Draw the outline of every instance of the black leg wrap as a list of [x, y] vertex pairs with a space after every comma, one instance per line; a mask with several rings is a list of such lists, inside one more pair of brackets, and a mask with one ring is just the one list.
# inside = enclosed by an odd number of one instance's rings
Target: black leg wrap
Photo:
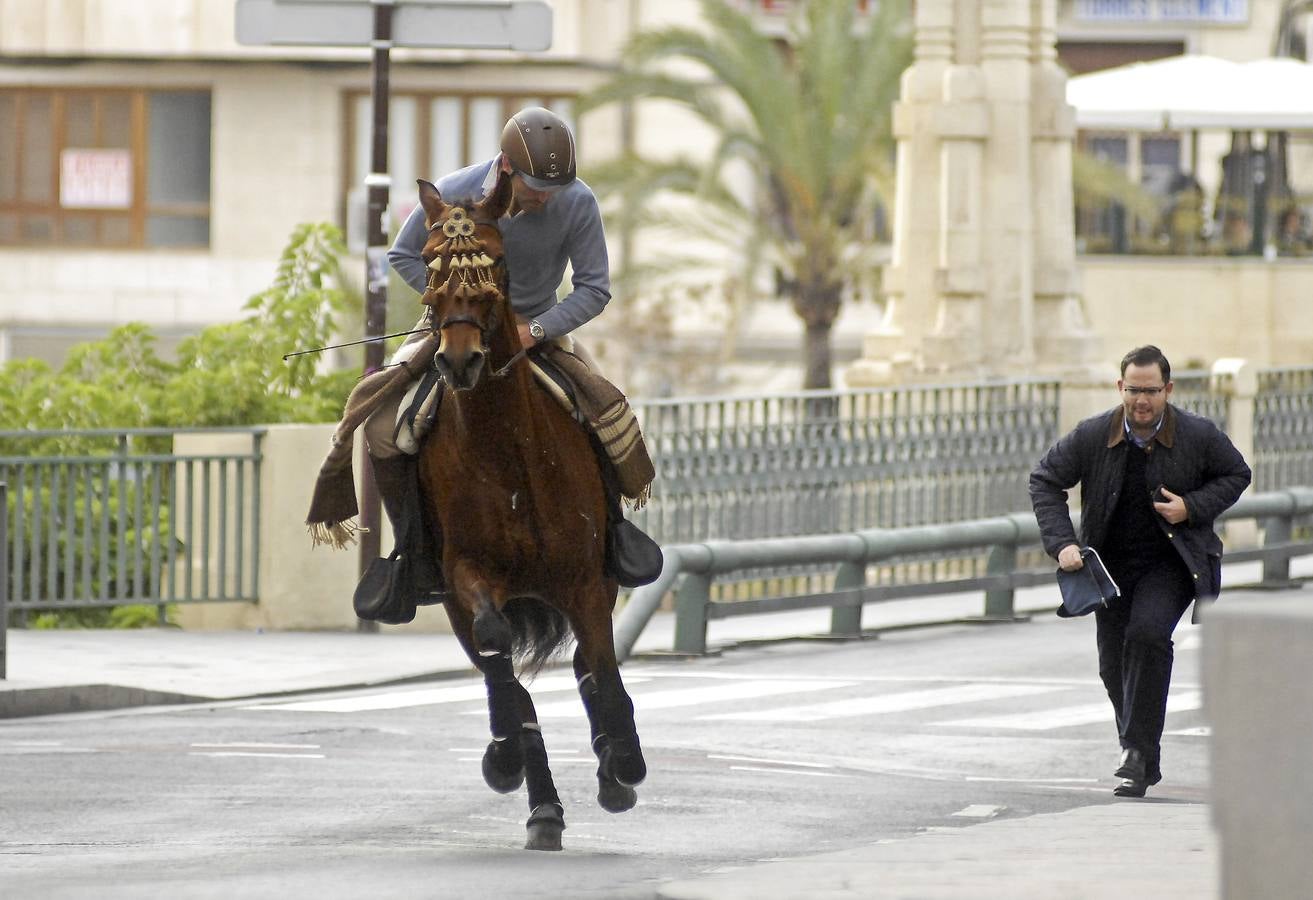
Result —
[[603, 760], [604, 767], [609, 768], [609, 774], [622, 785], [631, 787], [643, 782], [647, 772], [633, 719], [633, 705], [617, 679], [599, 691], [602, 717], [609, 746], [609, 760]]
[[525, 725], [520, 734], [520, 742], [524, 759], [524, 767], [528, 792], [528, 804], [531, 811], [535, 810], [544, 804], [554, 804], [560, 808], [561, 803], [551, 775], [547, 753], [541, 731], [531, 723]]

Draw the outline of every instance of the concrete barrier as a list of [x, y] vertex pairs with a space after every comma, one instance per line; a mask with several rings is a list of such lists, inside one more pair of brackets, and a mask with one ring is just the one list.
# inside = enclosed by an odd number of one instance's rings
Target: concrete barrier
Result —
[[1308, 773], [1313, 760], [1313, 693], [1309, 690], [1313, 668], [1313, 590], [1307, 598], [1233, 597], [1208, 609], [1203, 624], [1203, 679], [1207, 714], [1212, 726], [1211, 763], [1213, 821], [1220, 837], [1223, 898], [1279, 900], [1309, 897], [1313, 878], [1313, 785]]

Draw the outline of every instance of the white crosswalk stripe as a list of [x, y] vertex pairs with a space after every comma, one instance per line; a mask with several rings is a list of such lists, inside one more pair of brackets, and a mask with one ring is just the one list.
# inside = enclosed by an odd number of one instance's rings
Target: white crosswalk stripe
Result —
[[927, 708], [1041, 694], [1061, 690], [1059, 686], [1014, 684], [967, 684], [958, 686], [846, 699], [812, 705], [707, 715], [698, 718], [710, 720], [805, 722], [839, 718], [904, 712]]
[[[838, 681], [805, 681], [764, 679], [756, 681], [733, 682], [702, 687], [650, 692], [633, 692], [635, 707], [641, 713], [711, 703], [767, 697], [778, 695], [834, 690], [853, 686], [856, 682]], [[582, 705], [578, 702], [560, 702], [536, 706], [540, 718], [556, 718], [583, 715]]]
[[[906, 713], [972, 704], [1000, 704], [994, 709], [1005, 708], [1004, 701], [1073, 692], [1090, 696], [1090, 687], [1070, 682], [1015, 681], [943, 683], [952, 679], [926, 679], [936, 686], [853, 697], [853, 693], [886, 684], [884, 680], [774, 677], [743, 674], [730, 679], [709, 674], [696, 686], [660, 689], [668, 684], [688, 681], [660, 671], [626, 673], [626, 687], [644, 686], [630, 692], [640, 715], [675, 709], [707, 707], [698, 720], [800, 723]], [[486, 689], [481, 680], [470, 679], [442, 686], [371, 691], [343, 696], [249, 704], [244, 709], [319, 713], [353, 713], [447, 704], [468, 704], [463, 714], [486, 716]], [[1039, 732], [1111, 722], [1112, 713], [1108, 701], [1061, 706], [1061, 699], [1047, 699], [1049, 707], [927, 722], [932, 727]], [[569, 692], [568, 698], [536, 704], [539, 720], [584, 717], [571, 674], [542, 675], [526, 685], [534, 697]], [[1199, 690], [1186, 688], [1170, 696], [1168, 713], [1198, 710], [1202, 704]], [[831, 696], [773, 706], [770, 699], [823, 693]], [[745, 701], [762, 701], [751, 706], [765, 708], [745, 708]], [[916, 678], [901, 682], [914, 686]]]
[[[253, 705], [248, 709], [312, 712], [353, 712], [394, 709], [486, 699], [486, 686], [481, 682], [446, 687], [392, 691], [325, 699]], [[571, 676], [545, 676], [535, 680], [529, 687], [533, 694], [576, 690], [576, 680]]]
[[[982, 728], [1008, 730], [1040, 731], [1091, 724], [1110, 722], [1112, 718], [1112, 708], [1110, 702], [1105, 702], [1062, 708], [1038, 710], [1024, 713], [963, 719], [932, 723], [947, 727]], [[1167, 707], [1168, 713], [1198, 710], [1201, 705], [1201, 694], [1195, 690], [1169, 696]]]

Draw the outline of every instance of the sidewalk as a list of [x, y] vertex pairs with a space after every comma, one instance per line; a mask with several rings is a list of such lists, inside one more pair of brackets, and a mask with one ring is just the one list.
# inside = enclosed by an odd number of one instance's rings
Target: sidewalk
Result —
[[[155, 704], [223, 700], [438, 679], [475, 673], [454, 635], [437, 633], [409, 633], [383, 626], [379, 633], [333, 632], [184, 631], [177, 629], [105, 630], [8, 630], [7, 680], [0, 680], [0, 719]], [[707, 647], [711, 652], [741, 643], [825, 634], [829, 628], [828, 609], [714, 620], [709, 627]], [[979, 594], [961, 594], [872, 605], [863, 614], [864, 629], [890, 628], [978, 616], [983, 606]], [[660, 611], [652, 618], [633, 649], [635, 654], [668, 652], [673, 645], [674, 613]], [[1022, 614], [1050, 615], [1058, 600], [1055, 586], [1018, 591], [1016, 606]]]
[[[454, 635], [406, 633], [384, 627], [380, 633], [330, 632], [208, 632], [173, 629], [8, 631], [7, 680], [0, 680], [0, 719], [153, 704], [222, 700], [410, 682], [474, 674]], [[742, 643], [827, 634], [830, 611], [821, 609], [712, 620], [706, 644], [711, 652]], [[898, 628], [923, 623], [941, 623], [979, 616], [984, 606], [980, 593], [948, 595], [869, 605], [863, 611], [862, 627], [867, 630]], [[668, 652], [673, 645], [674, 613], [658, 612], [635, 644], [634, 654]], [[1017, 590], [1014, 604], [1019, 615], [1051, 616], [1058, 601], [1056, 585]], [[1228, 567], [1223, 580], [1235, 584], [1258, 579], [1257, 563]], [[1313, 570], [1312, 558], [1296, 561], [1295, 570]]]
[[764, 864], [661, 886], [656, 895], [663, 900], [937, 900], [950, 897], [977, 900], [1120, 900], [1137, 897], [1196, 900], [1218, 896], [1218, 848], [1205, 805], [1149, 800], [1082, 807], [1065, 812], [989, 822], [967, 827], [935, 829], [908, 839], [876, 843], [862, 848]]

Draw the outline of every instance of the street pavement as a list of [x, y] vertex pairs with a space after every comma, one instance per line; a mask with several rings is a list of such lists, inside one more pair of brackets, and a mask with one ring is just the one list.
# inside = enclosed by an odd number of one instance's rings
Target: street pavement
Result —
[[[766, 862], [661, 885], [653, 896], [677, 900], [978, 897], [1041, 898], [1203, 897], [1218, 896], [1218, 849], [1205, 804], [1179, 799], [1104, 802], [1063, 812], [985, 822], [965, 828], [930, 829], [915, 836], [832, 853]], [[0, 718], [60, 714], [143, 705], [233, 700], [470, 676], [472, 669], [452, 635], [381, 633], [303, 633], [185, 632], [171, 628], [134, 631], [8, 631], [8, 681], [0, 681]], [[712, 652], [790, 637], [823, 634], [829, 622], [824, 610], [714, 621], [707, 639]], [[933, 598], [868, 607], [862, 622], [866, 630], [907, 627], [919, 621], [969, 617], [980, 610], [979, 596]], [[634, 649], [650, 657], [671, 648], [673, 617], [659, 612]], [[1017, 612], [1049, 617], [1058, 598], [1048, 587], [1018, 592]], [[1232, 583], [1257, 573], [1230, 573]], [[1231, 602], [1243, 602], [1244, 591], [1235, 590]]]

